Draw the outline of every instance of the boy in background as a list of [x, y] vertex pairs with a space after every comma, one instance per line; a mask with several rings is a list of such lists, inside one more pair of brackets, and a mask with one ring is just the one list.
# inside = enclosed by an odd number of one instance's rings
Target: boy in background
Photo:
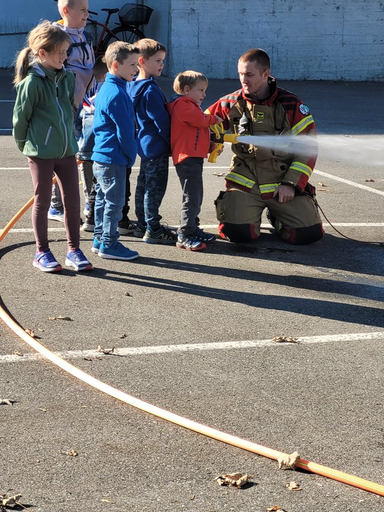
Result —
[[[88, 0], [58, 0], [58, 9], [62, 18], [61, 22], [57, 23], [69, 36], [71, 41], [65, 66], [72, 71], [75, 76], [75, 83], [74, 106], [76, 112], [81, 103], [86, 92], [93, 84], [93, 69], [95, 61], [95, 57], [90, 38], [84, 31], [85, 26], [89, 15], [88, 6]], [[48, 214], [48, 219], [64, 222], [63, 205], [59, 187], [55, 184], [52, 188], [52, 195], [51, 204]]]
[[95, 225], [92, 252], [97, 253], [101, 258], [119, 260], [134, 260], [140, 255], [126, 247], [118, 241], [119, 235], [117, 228], [122, 215], [122, 208], [125, 200], [126, 168], [132, 166], [137, 156], [137, 148], [135, 138], [135, 120], [132, 102], [126, 93], [127, 82], [131, 81], [137, 72], [138, 55], [139, 51], [133, 46], [120, 40], [108, 45], [104, 58], [108, 71], [104, 84], [97, 96], [95, 102], [94, 130], [95, 136], [94, 151], [90, 158], [93, 162], [93, 173], [96, 179]]
[[161, 76], [167, 49], [160, 43], [154, 40], [146, 38], [138, 41], [135, 45], [140, 52], [139, 61], [139, 74], [133, 81], [128, 84], [127, 90], [134, 106], [138, 131], [137, 135], [138, 153], [141, 159], [140, 169], [135, 194], [135, 208], [138, 222], [134, 234], [138, 237], [142, 237], [144, 242], [155, 244], [174, 244], [176, 240], [176, 233], [160, 223], [161, 217], [159, 209], [167, 187], [169, 165], [170, 137], [170, 120], [165, 104], [167, 99], [154, 78]]
[[206, 96], [206, 90], [208, 86], [208, 80], [203, 74], [195, 71], [188, 70], [176, 75], [173, 87], [177, 95], [173, 101], [167, 105], [171, 118], [171, 154], [182, 189], [182, 200], [181, 221], [176, 244], [178, 248], [194, 251], [205, 249], [207, 243], [215, 242], [215, 235], [204, 232], [199, 226], [199, 220], [198, 216], [200, 212], [203, 198], [203, 159], [207, 157], [210, 147], [210, 126], [221, 123], [222, 119], [218, 116], [204, 113], [200, 107], [202, 102]]
[[93, 151], [94, 141], [94, 135], [93, 128], [95, 105], [95, 98], [104, 82], [106, 74], [108, 70], [104, 61], [99, 57], [95, 63], [93, 70], [95, 81], [95, 85], [86, 94], [83, 99], [82, 104], [79, 110], [76, 122], [76, 131], [81, 134], [78, 139], [78, 144], [79, 150], [76, 156], [78, 161], [78, 165], [83, 185], [83, 189], [86, 205], [86, 217], [82, 227], [83, 231], [94, 232], [94, 210], [96, 193], [95, 188], [95, 180], [93, 174], [91, 156]]

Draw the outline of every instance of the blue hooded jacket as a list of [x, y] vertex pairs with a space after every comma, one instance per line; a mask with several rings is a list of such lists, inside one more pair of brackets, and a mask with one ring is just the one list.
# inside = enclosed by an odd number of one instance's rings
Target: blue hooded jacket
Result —
[[153, 77], [146, 79], [134, 80], [127, 83], [127, 91], [133, 103], [134, 107], [138, 132], [137, 136], [138, 152], [141, 158], [146, 160], [159, 158], [161, 155], [170, 153], [170, 118], [165, 106], [167, 100], [164, 94]]
[[135, 138], [135, 129], [134, 112], [132, 103], [126, 92], [126, 81], [111, 74], [107, 73], [105, 81], [95, 99], [94, 131], [95, 139], [91, 160], [101, 163], [108, 164], [126, 165], [130, 167], [133, 165], [137, 155], [137, 146]]

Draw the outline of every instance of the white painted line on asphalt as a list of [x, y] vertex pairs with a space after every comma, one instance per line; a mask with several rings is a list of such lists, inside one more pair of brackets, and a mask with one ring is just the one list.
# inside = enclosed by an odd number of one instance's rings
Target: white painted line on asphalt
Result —
[[[0, 167], [0, 171], [18, 170], [24, 171], [28, 171], [29, 169], [29, 167], [27, 166], [25, 167]], [[139, 166], [135, 166], [131, 168], [134, 170], [139, 170], [140, 168]]]
[[[371, 187], [357, 183], [353, 181], [342, 178], [328, 173], [326, 173], [317, 169], [316, 168], [313, 172], [321, 175], [340, 182], [345, 183], [351, 186], [384, 196], [384, 191], [377, 190]], [[214, 166], [210, 167], [206, 166], [205, 169], [224, 169], [229, 170], [228, 166]]]
[[[277, 342], [269, 339], [265, 340], [253, 340], [191, 344], [151, 346], [147, 347], [127, 347], [115, 348], [114, 354], [104, 355], [96, 350], [86, 350], [55, 352], [55, 354], [64, 359], [78, 359], [102, 357], [135, 356], [166, 353], [197, 352], [219, 350], [242, 349], [247, 349], [263, 347], [284, 347], [300, 344], [316, 344], [342, 342], [363, 341], [384, 340], [384, 331], [379, 332], [346, 334], [298, 337], [296, 342]], [[0, 356], [0, 363], [37, 361], [43, 358], [40, 354], [26, 354], [21, 356], [9, 354]]]
[[[384, 223], [335, 223], [331, 224], [336, 227], [384, 227]], [[9, 233], [32, 233], [34, 229], [30, 228], [14, 228], [9, 231]], [[50, 232], [65, 232], [65, 227], [51, 227], [47, 229]], [[217, 229], [219, 225], [216, 224], [212, 225], [201, 225], [200, 227], [203, 229]], [[272, 229], [272, 226], [268, 223], [262, 223], [260, 228], [267, 229]], [[328, 227], [331, 225], [328, 223], [323, 223], [323, 227]]]
[[[332, 179], [349, 185], [369, 192], [384, 196], [384, 191], [378, 190], [368, 186], [357, 183], [353, 181], [349, 180], [315, 169], [314, 172], [330, 179]], [[0, 167], [0, 171], [3, 170], [28, 170], [28, 167]], [[206, 166], [204, 170], [211, 169], [211, 170], [218, 169], [222, 169], [229, 170], [228, 166]], [[139, 170], [139, 167], [136, 166], [131, 169], [135, 170]], [[171, 165], [170, 168], [174, 168]]]
[[384, 191], [378, 190], [349, 180], [335, 176], [331, 174], [314, 169], [316, 170], [314, 172], [330, 179], [332, 179], [349, 185], [354, 187], [368, 191], [372, 193], [378, 194], [384, 196]]

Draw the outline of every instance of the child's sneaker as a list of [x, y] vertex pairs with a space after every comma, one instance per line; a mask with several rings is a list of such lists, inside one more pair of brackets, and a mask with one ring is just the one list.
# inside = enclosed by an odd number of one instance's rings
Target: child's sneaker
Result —
[[93, 240], [93, 244], [91, 250], [93, 253], [98, 254], [99, 252], [100, 247], [101, 243], [99, 239], [95, 237]]
[[197, 251], [201, 250], [206, 249], [206, 243], [195, 237], [194, 235], [186, 236], [185, 237], [179, 234], [177, 239], [176, 246], [178, 248], [185, 249], [189, 251]]
[[108, 259], [119, 260], [127, 261], [135, 259], [139, 257], [139, 254], [135, 251], [133, 251], [126, 247], [124, 245], [117, 241], [110, 247], [105, 247], [101, 242], [98, 252], [98, 256], [104, 259]]
[[146, 227], [138, 223], [136, 223], [133, 234], [134, 237], [139, 238], [143, 238], [145, 234], [146, 230]]
[[56, 260], [50, 250], [48, 250], [40, 253], [36, 253], [35, 258], [33, 262], [33, 266], [44, 272], [57, 272], [62, 270], [62, 266]]
[[50, 206], [48, 213], [48, 219], [56, 221], [64, 222], [64, 212], [55, 208], [51, 207]]
[[143, 238], [144, 242], [152, 244], [175, 244], [176, 240], [177, 240], [177, 236], [176, 232], [162, 225], [157, 231], [152, 231], [147, 229]]
[[133, 235], [136, 227], [137, 226], [128, 219], [127, 220], [121, 221], [118, 224], [118, 229], [117, 229], [120, 235]]
[[194, 234], [193, 236], [199, 240], [205, 243], [210, 244], [215, 242], [216, 241], [216, 237], [215, 235], [210, 233], [206, 233], [201, 229], [199, 228]]
[[65, 265], [72, 267], [77, 271], [84, 271], [93, 269], [92, 265], [86, 258], [83, 253], [80, 249], [76, 249], [76, 250], [68, 252], [66, 258]]
[[94, 220], [94, 219], [89, 216], [88, 215], [85, 219], [85, 220], [81, 227], [81, 230], [87, 232], [93, 232], [95, 227]]

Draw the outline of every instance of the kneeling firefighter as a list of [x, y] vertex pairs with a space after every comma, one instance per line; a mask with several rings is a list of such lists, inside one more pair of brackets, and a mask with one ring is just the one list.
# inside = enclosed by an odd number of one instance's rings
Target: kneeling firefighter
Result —
[[[267, 207], [269, 219], [281, 237], [290, 244], [308, 244], [320, 240], [324, 234], [315, 198], [315, 188], [307, 182], [313, 171], [317, 156], [317, 148], [310, 156], [300, 155], [298, 151], [276, 150], [239, 143], [234, 137], [229, 135], [233, 142], [232, 146], [233, 156], [230, 170], [226, 177], [226, 192], [221, 192], [215, 203], [220, 235], [236, 243], [253, 241], [259, 237], [262, 212]], [[315, 141], [315, 124], [307, 106], [302, 103], [298, 97], [288, 91], [278, 87], [274, 78], [270, 76], [270, 61], [268, 56], [261, 48], [248, 51], [241, 56], [238, 63], [238, 70], [242, 89], [223, 97], [207, 109], [209, 113], [220, 116], [223, 120], [223, 131], [230, 130], [232, 134], [261, 136], [270, 135], [312, 136], [312, 142]]]

